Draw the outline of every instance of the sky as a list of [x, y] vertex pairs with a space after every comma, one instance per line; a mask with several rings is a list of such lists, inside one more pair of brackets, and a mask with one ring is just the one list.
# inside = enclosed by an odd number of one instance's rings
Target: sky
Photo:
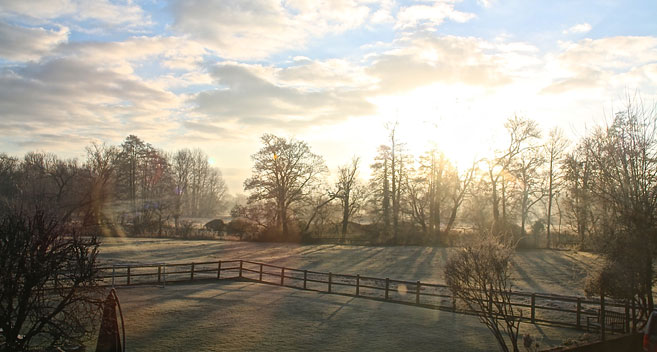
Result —
[[308, 142], [313, 152], [322, 155], [332, 171], [359, 155], [369, 165], [378, 145], [386, 143], [388, 125], [397, 121], [399, 138], [414, 155], [435, 146], [461, 166], [475, 158], [489, 156], [504, 139], [504, 121], [515, 115], [536, 120], [544, 131], [558, 126], [574, 141], [622, 107], [628, 96], [639, 95], [646, 104], [654, 104], [657, 92], [657, 1], [597, 1], [449, 0], [427, 1], [365, 0], [235, 0], [123, 0], [0, 0], [0, 151], [19, 157], [30, 150], [53, 152], [63, 157], [84, 159], [84, 148], [93, 142], [119, 144], [131, 133], [167, 152], [183, 148], [201, 148], [222, 171], [232, 194], [242, 192], [242, 181], [251, 174], [251, 155], [260, 148], [259, 138], [264, 132]]

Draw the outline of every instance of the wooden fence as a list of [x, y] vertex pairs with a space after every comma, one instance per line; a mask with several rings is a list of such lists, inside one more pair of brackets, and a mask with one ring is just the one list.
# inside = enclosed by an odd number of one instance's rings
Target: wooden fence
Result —
[[[108, 286], [120, 286], [146, 284], [156, 284], [163, 285], [174, 282], [188, 282], [193, 280], [214, 279], [244, 280], [306, 290], [372, 299], [469, 314], [478, 314], [456, 299], [446, 285], [414, 281], [410, 281], [298, 269], [245, 260], [218, 261], [172, 264], [160, 263], [140, 265], [116, 265], [101, 268], [100, 284]], [[605, 332], [628, 332], [644, 321], [637, 318], [637, 309], [629, 302], [539, 293], [513, 292], [511, 296], [511, 302], [518, 318], [525, 322], [597, 331], [604, 336]]]

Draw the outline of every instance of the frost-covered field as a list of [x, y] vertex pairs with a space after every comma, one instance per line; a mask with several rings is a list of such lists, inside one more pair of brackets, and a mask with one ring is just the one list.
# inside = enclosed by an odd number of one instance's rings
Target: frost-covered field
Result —
[[[260, 261], [286, 267], [344, 274], [356, 274], [412, 281], [418, 280], [434, 283], [444, 283], [443, 268], [449, 253], [458, 249], [409, 246], [411, 247], [379, 247], [328, 245], [305, 245], [281, 243], [264, 243], [221, 241], [188, 241], [161, 239], [105, 238], [101, 247], [100, 258], [103, 263], [152, 263], [156, 262], [177, 263], [238, 259]], [[595, 257], [589, 253], [579, 252], [547, 250], [518, 251], [514, 261], [514, 283], [517, 290], [532, 292], [572, 295], [583, 295], [583, 283], [587, 269], [596, 264]]]
[[[498, 350], [493, 336], [476, 317], [403, 305], [247, 282], [218, 281], [209, 283], [199, 283], [170, 285], [163, 288], [155, 286], [120, 288], [118, 292], [126, 318], [128, 350], [135, 351], [485, 351]], [[583, 333], [572, 330], [522, 324], [520, 333], [529, 333], [538, 338], [542, 347], [559, 345], [563, 340], [579, 338]]]
[[[247, 282], [204, 282], [188, 284], [120, 288], [119, 293], [127, 321], [129, 350], [144, 351], [230, 351], [315, 350], [332, 351], [355, 350], [389, 351], [452, 350], [497, 350], [493, 336], [476, 317], [416, 307]], [[375, 247], [265, 243], [105, 238], [102, 243], [100, 256], [103, 263], [180, 263], [216, 260], [245, 259], [304, 269], [443, 283], [443, 266], [447, 257], [454, 249], [423, 247]], [[517, 290], [563, 294], [582, 294], [581, 288], [586, 269], [595, 263], [595, 258], [585, 253], [539, 250], [518, 252], [514, 264], [514, 273]], [[578, 339], [583, 333], [573, 330], [522, 324], [520, 333], [529, 333], [541, 340], [541, 347], [556, 346], [567, 340]]]

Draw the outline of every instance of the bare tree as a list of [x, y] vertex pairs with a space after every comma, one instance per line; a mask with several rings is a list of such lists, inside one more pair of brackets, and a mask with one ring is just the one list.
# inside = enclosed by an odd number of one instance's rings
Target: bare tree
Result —
[[20, 176], [19, 175], [19, 162], [17, 158], [9, 156], [4, 153], [0, 153], [0, 210], [8, 209], [11, 200], [19, 193], [19, 189], [18, 185]]
[[596, 220], [594, 212], [596, 205], [593, 200], [592, 188], [593, 178], [593, 164], [587, 151], [584, 145], [580, 144], [575, 150], [565, 156], [564, 162], [562, 167], [563, 173], [564, 190], [566, 194], [565, 200], [566, 219], [570, 226], [574, 227], [579, 239], [580, 245], [585, 246], [587, 242], [587, 238]]
[[526, 236], [526, 224], [531, 208], [543, 198], [545, 193], [543, 180], [539, 172], [544, 163], [544, 159], [537, 146], [532, 146], [520, 152], [510, 166], [510, 170], [514, 177], [519, 188], [521, 226], [520, 224], [521, 236]]
[[[411, 201], [411, 208], [415, 219], [420, 221], [422, 228], [432, 236], [439, 239], [440, 235], [442, 218], [441, 219], [442, 212], [451, 190], [458, 181], [454, 180], [455, 171], [443, 153], [434, 149], [427, 152], [420, 159], [419, 163], [418, 176], [414, 178], [414, 185], [409, 185], [409, 197]], [[427, 207], [426, 211], [419, 206], [425, 203]], [[418, 183], [420, 183], [419, 187], [423, 189], [422, 193], [418, 192]]]
[[97, 276], [96, 259], [98, 244], [94, 238], [81, 238], [68, 226], [37, 210], [30, 213], [16, 212], [4, 212], [0, 217], [0, 307], [0, 320], [1, 334], [4, 344], [1, 349], [8, 351], [22, 351], [41, 346], [52, 346], [67, 342], [79, 342], [81, 338], [90, 336], [97, 317], [99, 293], [95, 288], [95, 281]]
[[470, 187], [477, 169], [476, 166], [477, 162], [473, 161], [472, 166], [468, 169], [459, 177], [456, 169], [457, 183], [450, 194], [451, 202], [448, 219], [444, 231], [446, 236], [448, 236], [455, 222], [458, 211], [461, 206]]
[[291, 206], [302, 200], [307, 196], [312, 184], [318, 181], [320, 176], [327, 171], [322, 157], [311, 152], [309, 146], [303, 141], [290, 140], [270, 134], [266, 134], [261, 137], [263, 147], [256, 153], [251, 156], [254, 162], [252, 170], [252, 176], [244, 182], [244, 191], [250, 191], [249, 202], [257, 202], [270, 200], [274, 202], [276, 209], [276, 226], [284, 238], [290, 238], [290, 217], [289, 210]]
[[485, 324], [494, 335], [502, 351], [510, 351], [506, 342], [505, 335], [509, 338], [513, 352], [519, 351], [517, 340], [521, 314], [517, 316], [511, 303], [512, 284], [510, 278], [510, 267], [513, 254], [513, 247], [503, 244], [490, 236], [486, 236], [475, 244], [469, 245], [449, 257], [445, 267], [445, 276], [447, 284], [455, 296], [462, 300], [470, 311], [476, 312], [481, 322]]
[[390, 232], [390, 226], [391, 222], [390, 211], [391, 205], [390, 201], [391, 197], [390, 192], [390, 176], [391, 172], [390, 161], [390, 148], [385, 145], [378, 146], [378, 153], [375, 158], [375, 163], [370, 166], [372, 171], [369, 185], [371, 190], [370, 202], [373, 204], [372, 209], [377, 216], [379, 221], [383, 224], [383, 231], [387, 236]]
[[[505, 179], [505, 175], [509, 170], [511, 164], [517, 155], [527, 148], [526, 142], [530, 141], [539, 137], [540, 133], [537, 123], [531, 120], [515, 116], [506, 121], [505, 126], [508, 132], [509, 136], [507, 147], [496, 156], [488, 161], [488, 174], [491, 191], [491, 199], [494, 224], [494, 229], [496, 233], [501, 231], [506, 224], [506, 197], [504, 185]], [[500, 204], [502, 213], [500, 215]]]
[[340, 199], [342, 208], [342, 214], [341, 229], [342, 241], [344, 241], [347, 232], [348, 224], [351, 218], [359, 211], [363, 204], [364, 198], [364, 190], [358, 182], [358, 171], [360, 160], [358, 157], [353, 157], [350, 165], [341, 166], [338, 170], [338, 176], [336, 197]]
[[420, 158], [418, 170], [410, 170], [405, 186], [407, 209], [415, 223], [420, 225], [428, 240], [441, 242], [453, 228], [459, 208], [462, 204], [473, 177], [476, 163], [461, 176], [459, 172], [443, 154], [435, 150], [431, 150]]
[[[630, 98], [624, 110], [615, 114], [612, 124], [605, 129], [599, 129], [583, 142], [589, 158], [593, 164], [594, 180], [592, 184], [592, 193], [604, 212], [602, 232], [604, 246], [600, 249], [609, 263], [623, 263], [629, 255], [635, 263], [641, 263], [640, 268], [635, 273], [639, 278], [637, 301], [644, 304], [647, 312], [651, 311], [654, 307], [652, 292], [654, 276], [653, 267], [654, 257], [657, 252], [657, 177], [657, 112], [654, 106], [646, 108], [641, 101]], [[633, 248], [628, 254], [626, 248]]]
[[379, 153], [375, 159], [377, 162], [371, 166], [373, 171], [370, 183], [373, 197], [371, 202], [380, 204], [374, 204], [374, 211], [381, 216], [383, 224], [383, 233], [387, 236], [391, 236], [392, 242], [399, 242], [399, 228], [401, 218], [404, 192], [404, 185], [408, 175], [409, 166], [413, 163], [409, 155], [404, 153], [404, 144], [399, 142], [397, 135], [398, 122], [387, 125], [389, 144], [379, 146]]
[[435, 226], [432, 216], [436, 214], [431, 212], [432, 208], [432, 196], [435, 195], [431, 192], [432, 188], [430, 182], [422, 175], [417, 174], [414, 170], [411, 170], [411, 175], [407, 175], [404, 186], [407, 192], [406, 203], [406, 210], [415, 224], [419, 224], [426, 239], [429, 239], [431, 229], [432, 225]]
[[392, 227], [393, 239], [395, 242], [399, 242], [399, 225], [401, 209], [402, 182], [406, 176], [405, 161], [405, 156], [402, 152], [403, 145], [398, 140], [396, 134], [397, 134], [398, 122], [386, 125], [389, 133], [390, 146], [391, 190], [392, 220]]
[[139, 184], [140, 178], [140, 172], [144, 157], [150, 146], [142, 141], [140, 138], [134, 135], [129, 135], [121, 145], [121, 149], [120, 156], [117, 161], [119, 162], [117, 171], [119, 180], [117, 189], [120, 193], [121, 198], [128, 199], [131, 209], [131, 214], [135, 214], [138, 209]]
[[86, 148], [87, 154], [87, 158], [84, 167], [86, 186], [86, 191], [83, 206], [84, 213], [83, 224], [93, 230], [99, 229], [106, 235], [108, 230], [104, 225], [110, 217], [108, 209], [113, 198], [116, 179], [116, 160], [120, 152], [116, 147], [93, 143], [92, 145]]
[[225, 182], [219, 169], [211, 166], [208, 160], [208, 156], [200, 149], [181, 149], [175, 153], [171, 159], [171, 177], [174, 184], [173, 209], [174, 224], [178, 224], [178, 219], [182, 216], [214, 216], [225, 207], [224, 202], [227, 190]]
[[178, 234], [179, 220], [184, 211], [183, 208], [185, 199], [189, 188], [193, 163], [192, 152], [188, 149], [181, 149], [176, 152], [171, 159], [172, 159], [172, 170], [173, 182], [175, 186], [173, 212], [174, 224], [176, 232]]
[[559, 170], [563, 155], [568, 145], [568, 140], [563, 136], [563, 132], [558, 128], [554, 128], [549, 133], [549, 137], [547, 142], [544, 146], [544, 149], [549, 166], [548, 169], [548, 182], [547, 199], [548, 203], [547, 208], [547, 248], [551, 248], [551, 243], [552, 207], [555, 193], [560, 185], [560, 176]]

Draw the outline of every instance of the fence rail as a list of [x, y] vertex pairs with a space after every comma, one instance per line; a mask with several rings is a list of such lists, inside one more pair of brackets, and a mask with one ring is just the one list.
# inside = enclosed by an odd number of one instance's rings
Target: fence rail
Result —
[[[169, 264], [164, 263], [129, 265], [117, 265], [101, 267], [100, 285], [117, 286], [148, 284], [161, 284], [206, 279], [238, 279], [293, 288], [372, 299], [470, 314], [478, 314], [454, 296], [447, 285], [441, 284], [383, 278], [299, 269], [246, 260], [227, 260]], [[539, 293], [511, 292], [511, 304], [519, 319], [534, 324], [545, 324], [586, 330], [593, 326], [602, 334], [606, 332], [628, 332], [646, 321], [637, 317], [638, 308], [626, 301], [609, 300]], [[614, 324], [610, 326], [605, 326], [608, 319], [604, 319], [606, 312], [615, 317]], [[595, 319], [600, 323], [594, 325], [589, 322]], [[488, 304], [501, 303], [492, 301]]]

